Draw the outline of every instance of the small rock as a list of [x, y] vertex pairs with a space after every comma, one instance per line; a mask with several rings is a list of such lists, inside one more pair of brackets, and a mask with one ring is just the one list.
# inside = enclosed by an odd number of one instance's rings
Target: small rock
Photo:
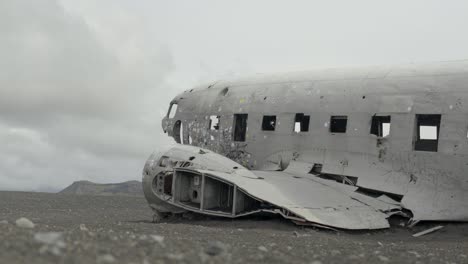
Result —
[[35, 224], [30, 220], [26, 218], [23, 217], [18, 219], [17, 218], [16, 222], [15, 222], [18, 227], [25, 228], [34, 228], [35, 226]]
[[206, 247], [204, 251], [207, 255], [214, 256], [222, 254], [225, 250], [226, 252], [226, 245], [218, 241], [211, 243]]
[[39, 232], [41, 233], [37, 233], [34, 235], [34, 239], [39, 242], [47, 244], [54, 244], [62, 240], [62, 233], [60, 232]]
[[268, 249], [267, 248], [263, 246], [259, 246], [258, 249], [259, 250], [264, 252], [268, 252]]
[[60, 232], [39, 232], [34, 235], [34, 240], [43, 244], [39, 251], [42, 254], [48, 252], [52, 254], [57, 256], [61, 255], [61, 250], [66, 247], [66, 245], [62, 238], [62, 233]]
[[164, 236], [156, 235], [150, 235], [151, 238], [155, 241], [160, 244], [163, 244], [164, 240]]
[[8, 221], [6, 220], [1, 220], [0, 223], [0, 225], [7, 225], [8, 223]]
[[167, 253], [167, 258], [172, 259], [170, 260], [180, 261], [184, 259], [184, 255], [179, 253], [180, 254], [175, 254], [169, 253], [168, 255]]
[[110, 254], [104, 254], [106, 255], [101, 255], [97, 257], [97, 262], [100, 263], [113, 263], [117, 260]]
[[331, 254], [334, 256], [339, 255], [342, 253], [338, 250], [334, 250], [336, 249], [332, 250], [331, 249]]
[[378, 257], [380, 261], [387, 262], [389, 261], [389, 258], [381, 255], [378, 256]]
[[301, 235], [296, 231], [293, 232], [294, 236], [298, 237]]
[[408, 253], [413, 254], [416, 258], [420, 258], [421, 256], [418, 252], [414, 251], [408, 251]]
[[84, 225], [86, 224], [80, 224], [79, 227], [81, 231], [89, 231], [89, 229]]

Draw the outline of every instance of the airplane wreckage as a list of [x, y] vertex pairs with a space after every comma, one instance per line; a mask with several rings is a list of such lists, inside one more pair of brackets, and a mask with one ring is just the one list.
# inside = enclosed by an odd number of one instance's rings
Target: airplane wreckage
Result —
[[408, 218], [409, 225], [422, 221], [468, 221], [468, 60], [417, 65], [329, 70], [282, 74], [218, 82], [188, 90], [174, 98], [162, 123], [163, 129], [180, 144], [150, 156], [143, 169], [143, 187], [145, 196], [157, 218], [169, 213], [182, 213], [188, 211], [209, 215], [233, 218], [259, 213], [278, 214], [298, 224], [351, 230], [389, 228], [389, 216], [398, 215]]

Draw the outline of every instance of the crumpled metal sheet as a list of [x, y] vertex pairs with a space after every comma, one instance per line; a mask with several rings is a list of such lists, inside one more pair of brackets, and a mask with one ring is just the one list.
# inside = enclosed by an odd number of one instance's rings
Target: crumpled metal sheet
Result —
[[[279, 210], [261, 210], [266, 212], [279, 213], [296, 222], [301, 222], [342, 229], [380, 229], [389, 227], [387, 211], [401, 209], [398, 205], [389, 203], [355, 192], [357, 188], [322, 179], [296, 171], [250, 171], [229, 159], [207, 150], [189, 146], [177, 146], [167, 151], [151, 157], [152, 161], [145, 166], [144, 175], [145, 195], [150, 204], [161, 203], [184, 210], [191, 210], [196, 212], [203, 213], [198, 210], [182, 207], [169, 199], [164, 200], [156, 195], [149, 186], [155, 175], [165, 170], [170, 170], [175, 168], [158, 168], [158, 160], [162, 157], [167, 157], [174, 161], [184, 161], [191, 162], [190, 166], [182, 168], [186, 171], [191, 171], [230, 183], [249, 195], [257, 199], [276, 206]], [[217, 215], [213, 211], [209, 215]], [[227, 214], [218, 214], [223, 217]], [[301, 167], [301, 165], [295, 166], [290, 167]]]

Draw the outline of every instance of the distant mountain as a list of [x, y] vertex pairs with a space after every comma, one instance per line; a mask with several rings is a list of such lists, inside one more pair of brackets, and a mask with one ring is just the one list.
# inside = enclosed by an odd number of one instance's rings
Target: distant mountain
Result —
[[104, 184], [99, 184], [88, 181], [77, 181], [72, 184], [58, 193], [65, 194], [90, 195], [118, 195], [139, 196], [143, 196], [142, 183], [138, 181], [129, 181], [120, 183]]

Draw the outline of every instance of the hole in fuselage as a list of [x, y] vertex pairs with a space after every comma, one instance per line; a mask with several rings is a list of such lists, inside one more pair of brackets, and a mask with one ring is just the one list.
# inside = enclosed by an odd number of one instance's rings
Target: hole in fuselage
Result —
[[173, 137], [177, 143], [182, 144], [184, 144], [183, 137], [183, 126], [181, 121], [179, 120], [178, 120], [174, 123], [173, 132]]

